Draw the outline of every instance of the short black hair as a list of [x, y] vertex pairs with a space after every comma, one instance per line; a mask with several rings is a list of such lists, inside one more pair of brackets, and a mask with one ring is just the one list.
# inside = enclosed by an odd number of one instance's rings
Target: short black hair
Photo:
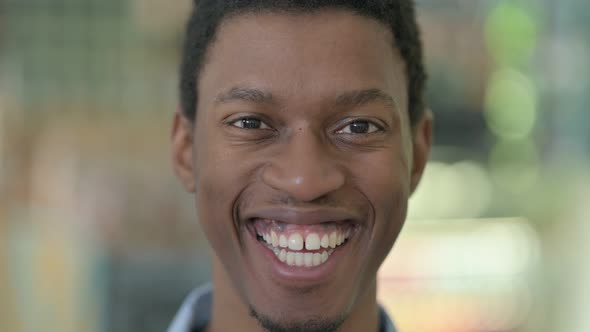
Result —
[[198, 82], [201, 70], [204, 64], [207, 50], [213, 40], [220, 24], [224, 18], [244, 13], [261, 12], [296, 13], [309, 13], [323, 9], [340, 8], [349, 10], [356, 14], [375, 19], [389, 27], [393, 34], [396, 46], [405, 62], [408, 87], [408, 109], [410, 122], [413, 127], [425, 110], [424, 95], [426, 76], [423, 63], [422, 47], [419, 29], [416, 21], [415, 8], [413, 0], [261, 0], [195, 0], [192, 12], [187, 24], [180, 71], [180, 93], [182, 112], [189, 119], [194, 121], [195, 117], [198, 97]]

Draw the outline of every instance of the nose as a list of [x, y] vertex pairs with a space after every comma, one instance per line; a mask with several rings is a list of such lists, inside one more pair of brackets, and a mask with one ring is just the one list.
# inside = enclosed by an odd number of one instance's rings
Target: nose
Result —
[[274, 156], [271, 161], [263, 168], [262, 181], [274, 189], [289, 195], [291, 199], [303, 202], [310, 202], [320, 198], [342, 187], [345, 182], [345, 174], [343, 169], [338, 166], [336, 159], [330, 152], [324, 141], [309, 132], [300, 132], [290, 137], [284, 148]]

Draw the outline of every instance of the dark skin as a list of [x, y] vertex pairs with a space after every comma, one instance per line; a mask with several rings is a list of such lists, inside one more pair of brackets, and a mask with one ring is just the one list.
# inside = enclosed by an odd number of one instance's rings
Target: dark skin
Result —
[[[250, 316], [250, 309], [284, 326], [302, 324], [311, 319], [344, 320], [338, 331], [377, 331], [376, 272], [394, 244], [405, 220], [408, 199], [420, 180], [431, 147], [432, 115], [427, 111], [413, 127], [409, 124], [407, 92], [404, 63], [394, 46], [392, 34], [379, 22], [344, 11], [328, 10], [312, 14], [293, 14], [263, 13], [239, 15], [228, 19], [222, 24], [212, 45], [198, 85], [199, 101], [194, 124], [179, 112], [175, 116], [172, 134], [174, 167], [187, 191], [194, 193], [199, 220], [213, 250], [214, 307], [208, 331], [261, 331], [258, 321]], [[354, 219], [358, 229], [330, 266], [308, 278], [305, 271], [292, 275], [276, 268], [279, 263], [271, 260], [248, 230], [248, 219], [269, 208], [304, 216], [316, 213], [323, 216], [344, 215]]]

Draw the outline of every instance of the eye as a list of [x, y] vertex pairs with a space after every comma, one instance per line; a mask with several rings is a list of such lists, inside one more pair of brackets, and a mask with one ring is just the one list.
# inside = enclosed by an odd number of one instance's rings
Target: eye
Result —
[[269, 126], [261, 120], [257, 118], [251, 117], [244, 117], [246, 118], [242, 118], [230, 123], [232, 126], [244, 129], [270, 129], [270, 126]]
[[370, 121], [366, 120], [354, 120], [341, 129], [337, 131], [337, 133], [348, 134], [368, 134], [376, 132], [383, 129], [377, 125]]

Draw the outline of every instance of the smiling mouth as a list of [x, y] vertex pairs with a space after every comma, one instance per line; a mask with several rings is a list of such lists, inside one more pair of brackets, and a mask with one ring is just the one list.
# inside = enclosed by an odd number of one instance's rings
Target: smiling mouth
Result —
[[334, 252], [347, 244], [355, 232], [356, 227], [354, 224], [345, 222], [327, 222], [309, 225], [291, 224], [269, 219], [255, 219], [250, 223], [253, 227], [258, 241], [275, 254], [279, 261], [289, 266], [305, 268], [312, 268], [326, 263]]

